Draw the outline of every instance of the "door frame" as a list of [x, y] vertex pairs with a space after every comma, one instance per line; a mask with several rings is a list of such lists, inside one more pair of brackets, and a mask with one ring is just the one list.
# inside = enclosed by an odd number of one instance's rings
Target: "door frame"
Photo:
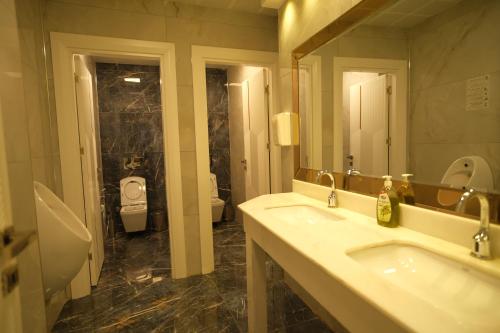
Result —
[[[208, 119], [206, 81], [205, 67], [209, 64], [234, 65], [243, 65], [263, 67], [267, 68], [269, 72], [269, 118], [279, 112], [278, 97], [276, 93], [278, 80], [278, 53], [272, 52], [224, 48], [193, 45], [191, 49], [192, 53], [192, 65], [195, 135], [196, 139], [196, 156], [198, 195], [199, 221], [202, 274], [206, 274], [214, 271], [214, 257], [209, 176], [210, 172], [208, 138]], [[281, 148], [275, 144], [272, 125], [269, 132], [270, 148], [270, 161], [271, 193], [279, 193], [282, 189], [281, 160]]]
[[[85, 221], [84, 197], [82, 181], [82, 170], [80, 160], [80, 151], [74, 77], [73, 76], [73, 54], [115, 58], [115, 57], [158, 61], [160, 65], [161, 81], [168, 84], [161, 84], [162, 114], [162, 120], [164, 131], [163, 141], [165, 152], [166, 195], [167, 199], [172, 269], [172, 278], [178, 278], [187, 277], [182, 192], [179, 133], [178, 122], [175, 46], [171, 43], [127, 39], [63, 33], [51, 32], [52, 57], [61, 166], [63, 193], [63, 200], [81, 220]], [[80, 272], [71, 283], [72, 298], [78, 298], [90, 294], [90, 280], [88, 260]]]
[[399, 163], [395, 163], [390, 167], [391, 171], [396, 178], [402, 173], [406, 173], [409, 159], [407, 146], [409, 141], [407, 129], [408, 117], [408, 68], [409, 64], [407, 60], [374, 58], [333, 57], [333, 93], [334, 101], [333, 110], [334, 114], [333, 121], [333, 142], [334, 146], [333, 153], [333, 170], [343, 170], [343, 162], [344, 158], [343, 145], [343, 124], [342, 120], [343, 114], [342, 98], [343, 84], [343, 73], [352, 71], [386, 73], [393, 75], [397, 83], [392, 95], [393, 97], [396, 89], [395, 98], [393, 104], [397, 110], [401, 110], [396, 113], [392, 112], [389, 119], [391, 126], [389, 129], [392, 140], [390, 152], [390, 156], [404, 156], [403, 160]]
[[307, 67], [311, 73], [311, 78], [312, 90], [311, 88], [312, 109], [308, 110], [309, 115], [308, 120], [312, 120], [307, 122], [307, 128], [306, 132], [308, 137], [308, 145], [307, 149], [312, 157], [312, 159], [308, 164], [308, 168], [319, 170], [321, 170], [323, 163], [322, 152], [323, 144], [322, 140], [323, 136], [322, 115], [322, 64], [321, 65], [322, 57], [317, 55], [307, 55], [300, 60], [298, 77], [300, 81], [300, 69], [303, 67]]

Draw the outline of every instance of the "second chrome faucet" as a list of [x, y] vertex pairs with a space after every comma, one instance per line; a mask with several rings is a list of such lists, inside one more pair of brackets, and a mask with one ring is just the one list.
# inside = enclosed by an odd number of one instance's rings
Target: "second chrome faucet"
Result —
[[331, 208], [336, 208], [338, 205], [336, 193], [335, 179], [332, 173], [325, 171], [327, 170], [322, 170], [317, 173], [316, 182], [320, 183], [321, 178], [326, 175], [330, 178], [331, 182], [331, 192], [328, 197], [328, 207]]

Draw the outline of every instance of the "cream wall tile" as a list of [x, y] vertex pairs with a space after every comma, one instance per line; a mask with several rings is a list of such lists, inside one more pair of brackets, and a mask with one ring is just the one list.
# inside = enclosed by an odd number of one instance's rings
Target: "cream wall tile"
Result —
[[180, 141], [180, 151], [196, 151], [195, 139], [194, 118], [194, 109], [192, 95], [193, 97], [193, 90], [192, 86], [182, 85], [184, 86], [178, 86], [177, 90], [178, 94], [179, 125]]
[[[498, 146], [500, 141], [500, 96], [494, 92], [500, 90], [500, 46], [494, 40], [500, 18], [500, 3], [493, 1], [471, 2], [465, 1], [412, 29], [409, 34], [412, 66], [411, 83], [413, 93], [411, 97], [410, 130], [411, 137], [410, 158], [412, 171], [420, 181], [430, 183], [439, 183], [447, 167], [457, 158], [468, 155], [479, 155], [487, 160], [496, 178], [496, 189], [500, 188], [498, 176], [499, 169]], [[475, 111], [466, 111], [466, 90], [467, 80], [485, 74], [490, 74], [489, 84], [491, 93], [490, 105], [487, 109]]]
[[413, 87], [418, 90], [445, 83], [464, 80], [478, 75], [500, 71], [500, 45], [494, 38], [498, 33], [498, 21], [500, 17], [500, 1], [464, 1], [456, 6], [414, 28], [410, 33], [412, 56], [412, 65], [414, 72], [412, 79]]
[[193, 152], [181, 152], [181, 159], [182, 181], [182, 190], [184, 210], [184, 214], [191, 215], [198, 214], [198, 196], [196, 160], [196, 154], [193, 150]]
[[[30, 0], [28, 1], [18, 1], [16, 7], [18, 20], [23, 79], [24, 95], [31, 155], [36, 160], [32, 160], [33, 171], [37, 173], [37, 180], [45, 184], [50, 188], [55, 190], [56, 175], [46, 170], [53, 170], [52, 160], [53, 150], [53, 133], [51, 125], [51, 117], [49, 108], [46, 75], [45, 77], [44, 44], [42, 27], [41, 4], [39, 0]], [[39, 162], [43, 163], [40, 165], [36, 164]], [[60, 179], [60, 174], [56, 176]]]
[[277, 17], [273, 16], [267, 16], [235, 11], [224, 9], [218, 9], [180, 3], [179, 3], [170, 2], [166, 4], [166, 17], [175, 17], [189, 20], [210, 22], [226, 24], [246, 27], [250, 27], [269, 30], [276, 34], [277, 21]]
[[11, 71], [7, 70], [2, 73], [9, 72], [17, 77], [11, 77], [4, 74], [4, 78], [0, 87], [0, 93], [2, 97], [1, 106], [1, 115], [5, 124], [10, 124], [4, 127], [4, 133], [7, 142], [11, 143], [6, 147], [7, 159], [12, 162], [21, 161], [26, 161], [30, 159], [30, 148], [27, 129], [26, 127], [27, 121], [24, 104], [24, 97], [22, 81], [22, 73], [20, 67]]
[[[167, 39], [171, 42], [175, 43], [176, 50], [176, 56], [177, 86], [188, 86], [193, 84], [192, 75], [191, 52], [191, 42], [186, 39], [176, 40], [171, 38], [169, 32], [167, 32]], [[192, 100], [193, 100], [192, 94], [191, 96], [185, 96]]]
[[32, 157], [32, 168], [33, 180], [36, 181], [41, 182], [55, 192], [57, 190], [55, 182], [53, 161], [52, 157]]
[[160, 16], [164, 15], [164, 0], [129, 0], [125, 1], [121, 0], [57, 0], [53, 2], [59, 2], [69, 4], [78, 5], [101, 8], [123, 11], [138, 13], [148, 14]]
[[[34, 230], [36, 226], [29, 139], [24, 97], [23, 78], [23, 68], [21, 62], [22, 51], [16, 13], [16, 4], [14, 0], [1, 0], [0, 5], [0, 42], [2, 46], [0, 50], [0, 118], [6, 141], [7, 165], [11, 198], [13, 223], [17, 231]], [[43, 293], [38, 244], [34, 242], [19, 256], [21, 311], [23, 330], [29, 332], [45, 332], [45, 307]]]
[[199, 215], [184, 215], [184, 219], [186, 240], [186, 255], [187, 263], [188, 275], [194, 275], [201, 274], [201, 253], [200, 238], [199, 219]]
[[95, 35], [136, 39], [160, 41], [164, 41], [166, 36], [165, 31], [165, 22], [163, 17], [154, 15], [100, 8], [69, 4], [52, 1], [48, 1], [47, 5], [45, 22], [47, 30], [53, 31]]
[[205, 45], [234, 48], [271, 51], [277, 51], [278, 49], [276, 32], [266, 29], [240, 26], [217, 22], [200, 21], [181, 18], [166, 17], [167, 37], [167, 41], [177, 41], [181, 40], [190, 41], [191, 44], [198, 45]]
[[282, 147], [281, 152], [282, 161], [291, 161], [291, 163], [282, 163], [282, 175], [283, 181], [282, 192], [292, 192], [292, 180], [294, 176], [294, 171], [295, 173], [293, 162], [293, 151], [294, 151], [293, 147]]
[[279, 93], [280, 100], [281, 112], [287, 111], [291, 112], [293, 107], [292, 104], [292, 76], [291, 69], [287, 68], [282, 68], [284, 69], [280, 69], [280, 95]]
[[[410, 120], [412, 141], [416, 143], [500, 143], [500, 105], [497, 97], [490, 100], [490, 107], [484, 110], [472, 111], [466, 111], [466, 80], [441, 85], [418, 91], [414, 95], [414, 103]], [[500, 72], [490, 75], [490, 92], [500, 91]]]

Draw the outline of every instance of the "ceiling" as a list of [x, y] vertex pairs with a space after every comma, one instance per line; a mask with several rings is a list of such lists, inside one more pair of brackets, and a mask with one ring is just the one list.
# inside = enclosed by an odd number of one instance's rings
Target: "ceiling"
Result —
[[261, 7], [261, 0], [169, 0], [170, 2], [174, 2], [195, 5], [206, 7], [226, 9], [264, 15], [277, 16], [277, 10], [268, 8]]
[[424, 21], [429, 18], [438, 14], [459, 3], [462, 0], [399, 0], [392, 6], [386, 9], [364, 22], [364, 24], [374, 26], [380, 26], [400, 28], [410, 28]]

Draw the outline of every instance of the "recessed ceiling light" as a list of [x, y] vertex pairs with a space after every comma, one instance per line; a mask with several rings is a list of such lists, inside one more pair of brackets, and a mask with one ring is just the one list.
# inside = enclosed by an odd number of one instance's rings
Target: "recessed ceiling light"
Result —
[[140, 78], [124, 78], [124, 81], [129, 82], [140, 83], [141, 79], [140, 81]]

